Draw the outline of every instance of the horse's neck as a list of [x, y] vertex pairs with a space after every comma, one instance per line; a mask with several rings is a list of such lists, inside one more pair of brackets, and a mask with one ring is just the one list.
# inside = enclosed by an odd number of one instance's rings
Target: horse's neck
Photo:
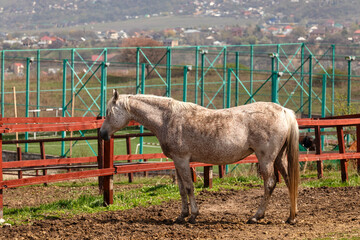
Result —
[[171, 110], [169, 106], [171, 100], [166, 98], [148, 97], [149, 98], [135, 96], [130, 98], [129, 102], [130, 108], [130, 112], [132, 119], [138, 122], [154, 133], [156, 134], [159, 131], [160, 127], [164, 125], [164, 115], [169, 114]]

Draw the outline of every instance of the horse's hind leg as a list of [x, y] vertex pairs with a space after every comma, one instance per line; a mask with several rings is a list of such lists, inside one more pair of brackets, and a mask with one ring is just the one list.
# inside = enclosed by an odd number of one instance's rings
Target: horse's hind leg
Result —
[[258, 156], [259, 162], [260, 173], [263, 178], [264, 182], [264, 195], [259, 207], [255, 215], [248, 220], [248, 223], [255, 223], [260, 219], [264, 218], [266, 208], [270, 199], [272, 193], [276, 186], [276, 178], [274, 170], [274, 160], [274, 156]]
[[[286, 156], [286, 154], [283, 154], [282, 158], [277, 158], [275, 162], [275, 165], [276, 167], [280, 172], [283, 177], [286, 184], [288, 188], [290, 195], [290, 187], [288, 171], [288, 164]], [[296, 215], [298, 211], [297, 207], [297, 204], [296, 202], [294, 207], [295, 209], [295, 213]], [[289, 217], [288, 222], [293, 222], [293, 219], [292, 221]]]

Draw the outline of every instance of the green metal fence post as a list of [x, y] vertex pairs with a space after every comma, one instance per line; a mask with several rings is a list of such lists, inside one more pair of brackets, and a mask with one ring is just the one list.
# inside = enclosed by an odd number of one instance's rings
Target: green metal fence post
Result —
[[195, 88], [195, 93], [194, 91], [195, 98], [194, 96], [195, 100], [195, 104], [199, 103], [198, 102], [198, 83], [199, 85], [198, 80], [198, 70], [199, 54], [199, 48], [198, 45], [195, 49], [196, 53], [195, 54], [195, 86], [194, 84]]
[[229, 108], [231, 107], [231, 75], [232, 69], [230, 68], [228, 69], [227, 80], [227, 103], [226, 107]]
[[300, 111], [301, 115], [303, 113], [304, 95], [304, 87], [303, 89], [304, 83], [304, 55], [305, 43], [302, 43], [301, 46], [301, 64], [300, 69], [301, 67], [300, 74], [300, 83], [301, 87], [300, 96]]
[[312, 87], [313, 83], [312, 74], [312, 59], [313, 57], [314, 56], [310, 55], [309, 60], [309, 88], [308, 105], [309, 103], [308, 108], [308, 117], [311, 118], [312, 114]]
[[74, 77], [75, 73], [74, 72], [75, 56], [75, 49], [71, 49], [71, 94], [70, 96], [73, 102], [76, 99], [73, 99], [74, 94], [73, 94], [75, 90]]
[[277, 44], [277, 50], [276, 55], [277, 53], [276, 57], [277, 55], [276, 60], [276, 71], [279, 72], [280, 65], [279, 62], [279, 58], [280, 54], [279, 56], [280, 52], [280, 44]]
[[105, 69], [105, 62], [102, 62], [101, 65], [101, 85], [100, 102], [101, 100], [100, 107], [100, 116], [105, 116], [105, 104], [106, 96], [104, 96], [105, 94], [105, 75], [104, 77]]
[[[30, 89], [30, 67], [32, 60], [33, 59], [27, 58], [26, 61], [26, 94], [25, 113], [25, 117], [29, 117], [29, 105], [30, 95], [29, 97]], [[25, 140], [28, 140], [29, 134], [28, 132], [25, 132]], [[28, 143], [25, 143], [25, 152], [28, 152]]]
[[167, 76], [166, 74], [167, 84], [166, 95], [167, 97], [171, 97], [171, 48], [168, 48], [167, 51], [167, 64], [166, 66], [167, 70], [166, 69]]
[[[41, 90], [40, 83], [41, 85], [40, 80], [40, 76], [41, 72], [40, 67], [40, 49], [38, 49], [37, 52], [37, 60], [36, 58], [37, 62], [36, 61], [37, 65], [37, 87], [36, 108], [39, 109], [40, 109], [40, 98]], [[40, 117], [40, 112], [37, 112], [37, 117]]]
[[254, 63], [253, 59], [254, 55], [254, 47], [252, 44], [250, 47], [250, 92], [251, 96], [250, 103], [254, 102], [253, 101], [253, 81]]
[[227, 107], [226, 106], [226, 91], [225, 87], [226, 83], [226, 75], [227, 71], [226, 73], [227, 65], [227, 50], [226, 45], [223, 50], [223, 108]]
[[348, 114], [351, 114], [351, 108], [350, 110], [351, 102], [351, 74], [352, 70], [351, 67], [351, 63], [354, 59], [355, 61], [355, 56], [347, 56], [345, 59], [347, 60], [348, 66], [348, 81], [347, 96], [347, 100]]
[[103, 114], [105, 117], [105, 110], [106, 112], [105, 108], [107, 96], [107, 69], [109, 65], [108, 60], [108, 49], [106, 48], [104, 48], [104, 64], [105, 62], [104, 69], [104, 84], [103, 82], [104, 86], [104, 94], [103, 92], [104, 104], [103, 108], [104, 110]]
[[270, 56], [271, 58], [271, 70], [272, 78], [271, 95], [271, 101], [275, 103], [278, 103], [278, 72], [275, 71], [275, 63], [276, 53], [275, 53]]
[[3, 50], [1, 54], [2, 55], [1, 58], [1, 114], [3, 118], [6, 115], [4, 114], [5, 110], [4, 108], [5, 102], [5, 95], [4, 87], [5, 71], [5, 50]]
[[188, 69], [192, 67], [189, 66], [184, 66], [183, 71], [183, 102], [186, 102], [187, 100], [187, 87], [188, 71], [191, 69]]
[[[63, 88], [62, 105], [62, 117], [65, 117], [66, 107], [66, 83], [67, 65], [67, 59], [64, 59], [63, 62]], [[66, 142], [62, 141], [61, 146], [61, 156], [64, 157], [65, 157], [65, 143]], [[61, 134], [62, 138], [65, 138], [66, 134], [65, 130], [64, 132], [63, 130]]]
[[[350, 114], [352, 113], [351, 108], [351, 73], [352, 75], [351, 62], [357, 57], [353, 56], [348, 56], [344, 58], [347, 60], [348, 66], [348, 80], [347, 97], [347, 102], [348, 114]], [[348, 133], [346, 136], [347, 144], [349, 144], [350, 140], [350, 136]]]
[[201, 106], [204, 106], [204, 85], [205, 85], [204, 81], [205, 73], [204, 69], [205, 65], [205, 57], [206, 51], [202, 51], [201, 54], [201, 86], [200, 103]]
[[136, 51], [136, 93], [137, 95], [140, 91], [140, 48], [138, 47]]
[[141, 94], [145, 94], [145, 88], [146, 72], [146, 65], [147, 64], [143, 63], [141, 65], [142, 72], [141, 70]]
[[[145, 88], [146, 68], [146, 64], [144, 63], [142, 63], [142, 67], [141, 80], [141, 94], [145, 94]], [[140, 137], [139, 146], [139, 153], [142, 154], [143, 154], [143, 137]], [[140, 127], [140, 133], [144, 133], [144, 127], [142, 124]]]
[[239, 52], [236, 52], [235, 55], [235, 66], [236, 70], [235, 85], [235, 106], [238, 106], [239, 104], [239, 78], [240, 80], [239, 75]]

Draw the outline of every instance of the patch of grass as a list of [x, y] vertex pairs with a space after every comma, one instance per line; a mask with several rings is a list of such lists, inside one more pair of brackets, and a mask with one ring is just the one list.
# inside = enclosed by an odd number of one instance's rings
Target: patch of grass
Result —
[[223, 179], [218, 178], [214, 178], [213, 181], [213, 189], [211, 190], [217, 191], [220, 189], [247, 189], [257, 187], [261, 187], [263, 184], [263, 180], [260, 178], [256, 176], [228, 176], [230, 177], [222, 178]]
[[[158, 205], [165, 201], [181, 198], [179, 192], [177, 185], [169, 184], [168, 180], [164, 180], [157, 178], [149, 178], [153, 180], [139, 180], [136, 184], [143, 183], [145, 185], [137, 188], [120, 190], [114, 193], [114, 204], [107, 206], [103, 206], [103, 197], [99, 195], [95, 196], [86, 194], [74, 199], [59, 200], [51, 203], [45, 204], [35, 207], [10, 208], [4, 207], [4, 215], [7, 222], [13, 224], [22, 224], [27, 223], [33, 220], [46, 219], [50, 218], [55, 219], [61, 217], [71, 216], [83, 213], [93, 213], [108, 210], [112, 211], [129, 209], [140, 206]], [[98, 184], [95, 182], [77, 182], [75, 183], [58, 183], [55, 185], [64, 187], [69, 186], [74, 187], [93, 186]], [[155, 180], [162, 183], [153, 185]], [[124, 184], [124, 182], [120, 181], [114, 184]], [[150, 185], [146, 184], [147, 182], [152, 184]]]
[[4, 208], [4, 215], [7, 221], [12, 224], [20, 224], [29, 222], [33, 220], [52, 218], [58, 218], [65, 215], [70, 215], [82, 213], [86, 212], [88, 213], [97, 212], [106, 209], [102, 205], [102, 197], [98, 196], [82, 195], [76, 199], [60, 200], [47, 204], [43, 204], [39, 206], [35, 207], [11, 208]]
[[339, 187], [356, 186], [360, 186], [360, 178], [358, 174], [356, 173], [350, 173], [349, 176], [349, 181], [345, 182], [341, 182], [341, 173], [339, 172], [335, 172], [331, 171], [333, 172], [324, 172], [324, 177], [321, 179], [317, 179], [317, 174], [315, 173], [308, 174], [304, 175], [302, 175], [302, 179], [301, 184], [304, 187]]

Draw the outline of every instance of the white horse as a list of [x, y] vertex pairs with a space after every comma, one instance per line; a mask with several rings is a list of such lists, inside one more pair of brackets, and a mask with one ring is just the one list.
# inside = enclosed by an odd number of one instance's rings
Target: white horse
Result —
[[189, 164], [191, 162], [200, 162], [220, 165], [234, 163], [255, 152], [259, 163], [259, 169], [264, 181], [264, 187], [265, 193], [258, 209], [254, 216], [249, 219], [248, 223], [255, 223], [260, 219], [264, 217], [265, 211], [271, 195], [276, 185], [275, 167], [282, 174], [288, 188], [290, 197], [290, 216], [287, 221], [292, 224], [296, 222], [295, 217], [297, 210], [298, 185], [299, 181], [298, 144], [299, 136], [298, 125], [293, 111], [274, 103], [266, 102], [261, 102], [220, 110], [211, 110], [192, 103], [187, 103], [168, 98], [149, 95], [119, 95], [115, 89], [113, 95], [107, 106], [106, 117], [100, 130], [101, 138], [108, 140], [112, 134], [126, 126], [130, 120], [135, 120], [155, 134], [158, 139], [164, 154], [174, 161], [182, 203], [182, 211], [176, 222], [184, 222], [186, 217], [189, 216], [188, 196], [191, 208], [190, 223], [194, 223], [199, 211], [195, 200], [194, 191]]

